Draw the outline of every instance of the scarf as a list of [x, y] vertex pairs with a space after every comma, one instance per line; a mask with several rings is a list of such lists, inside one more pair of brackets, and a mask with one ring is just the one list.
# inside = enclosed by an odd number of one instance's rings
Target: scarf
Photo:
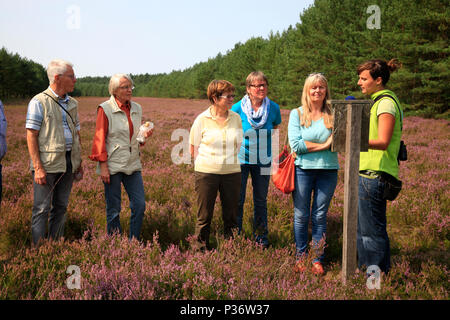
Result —
[[[250, 98], [246, 94], [241, 101], [241, 107], [243, 111], [246, 115], [249, 122], [253, 129], [259, 129], [263, 127], [267, 121], [269, 111], [270, 101], [267, 97], [265, 97], [262, 104], [258, 110], [254, 111], [252, 107]], [[262, 118], [258, 123], [253, 120], [258, 118]]]

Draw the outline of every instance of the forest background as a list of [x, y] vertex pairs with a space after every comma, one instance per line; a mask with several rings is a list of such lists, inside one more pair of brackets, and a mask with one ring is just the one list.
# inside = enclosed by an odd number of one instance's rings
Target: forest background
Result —
[[[356, 66], [367, 59], [380, 58], [385, 59], [398, 58], [404, 67], [393, 74], [389, 86], [399, 96], [406, 115], [449, 119], [450, 90], [448, 84], [450, 80], [448, 35], [449, 31], [450, 9], [446, 0], [384, 0], [380, 1], [366, 0], [358, 2], [357, 7], [354, 0], [335, 1], [331, 0], [316, 0], [313, 5], [299, 14], [300, 21], [294, 26], [290, 26], [283, 32], [271, 33], [265, 38], [260, 37], [252, 38], [244, 43], [236, 43], [234, 47], [225, 53], [196, 64], [184, 70], [175, 70], [169, 73], [132, 75], [136, 89], [133, 96], [199, 99], [206, 98], [206, 87], [212, 79], [227, 79], [235, 85], [238, 97], [245, 94], [245, 78], [251, 71], [260, 70], [266, 74], [270, 83], [269, 97], [285, 108], [292, 108], [299, 105], [304, 80], [310, 72], [323, 72], [329, 80], [332, 98], [341, 99], [348, 95], [362, 98], [357, 82]], [[48, 80], [43, 66], [19, 55], [8, 52], [7, 48], [1, 48], [0, 53], [0, 96], [5, 100], [30, 97], [46, 88]], [[108, 96], [107, 84], [110, 76], [86, 77], [78, 79], [73, 96]], [[373, 3], [377, 3], [380, 13], [377, 21], [376, 11], [367, 10]]]

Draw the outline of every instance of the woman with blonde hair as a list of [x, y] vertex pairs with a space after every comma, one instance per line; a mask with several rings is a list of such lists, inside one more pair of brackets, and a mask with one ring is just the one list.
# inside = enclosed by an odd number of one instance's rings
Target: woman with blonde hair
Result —
[[[316, 72], [308, 76], [305, 82], [302, 95], [302, 106], [291, 111], [289, 119], [288, 131], [289, 141], [292, 151], [296, 153], [295, 168], [295, 188], [293, 192], [294, 214], [294, 234], [298, 259], [294, 271], [303, 272], [307, 267], [305, 263], [306, 252], [308, 241], [308, 226], [310, 217], [312, 224], [312, 237], [313, 249], [323, 248], [325, 239], [327, 211], [337, 184], [337, 170], [339, 169], [337, 153], [329, 151], [332, 140], [332, 130], [333, 118], [330, 103], [330, 94], [327, 81], [324, 75]], [[312, 271], [319, 275], [324, 273], [323, 266], [324, 254], [322, 250], [313, 261]]]

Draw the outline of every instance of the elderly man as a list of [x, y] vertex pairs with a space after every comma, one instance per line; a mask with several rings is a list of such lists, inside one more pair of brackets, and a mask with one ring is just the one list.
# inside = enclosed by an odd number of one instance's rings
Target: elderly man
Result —
[[76, 80], [72, 64], [63, 60], [52, 60], [47, 69], [47, 73], [50, 84], [49, 88], [33, 97], [28, 106], [26, 122], [28, 148], [31, 160], [30, 166], [33, 178], [34, 198], [31, 227], [33, 244], [37, 245], [40, 240], [46, 237], [46, 225], [48, 221], [48, 238], [57, 239], [63, 236], [64, 231], [65, 215], [72, 186], [75, 175], [81, 178], [83, 173], [81, 162], [81, 145], [79, 132], [80, 128], [77, 109], [78, 104], [76, 100], [68, 96], [68, 93], [73, 91]]
[[4, 113], [4, 108], [2, 103], [0, 100], [0, 203], [1, 205], [2, 195], [2, 168], [1, 161], [4, 156], [5, 155], [7, 150], [6, 137], [7, 122]]

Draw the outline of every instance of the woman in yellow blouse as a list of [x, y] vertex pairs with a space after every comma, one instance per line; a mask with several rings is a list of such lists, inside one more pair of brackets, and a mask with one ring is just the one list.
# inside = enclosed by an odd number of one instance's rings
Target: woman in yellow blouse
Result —
[[237, 228], [237, 213], [240, 193], [241, 171], [238, 156], [242, 140], [242, 126], [240, 116], [236, 113], [230, 110], [233, 103], [235, 87], [227, 80], [214, 80], [208, 85], [207, 95], [212, 105], [195, 119], [190, 132], [190, 152], [194, 159], [195, 183], [198, 205], [198, 218], [195, 233], [202, 248], [210, 249], [209, 239], [210, 229], [217, 193], [220, 193], [225, 237], [232, 237], [233, 229]]

